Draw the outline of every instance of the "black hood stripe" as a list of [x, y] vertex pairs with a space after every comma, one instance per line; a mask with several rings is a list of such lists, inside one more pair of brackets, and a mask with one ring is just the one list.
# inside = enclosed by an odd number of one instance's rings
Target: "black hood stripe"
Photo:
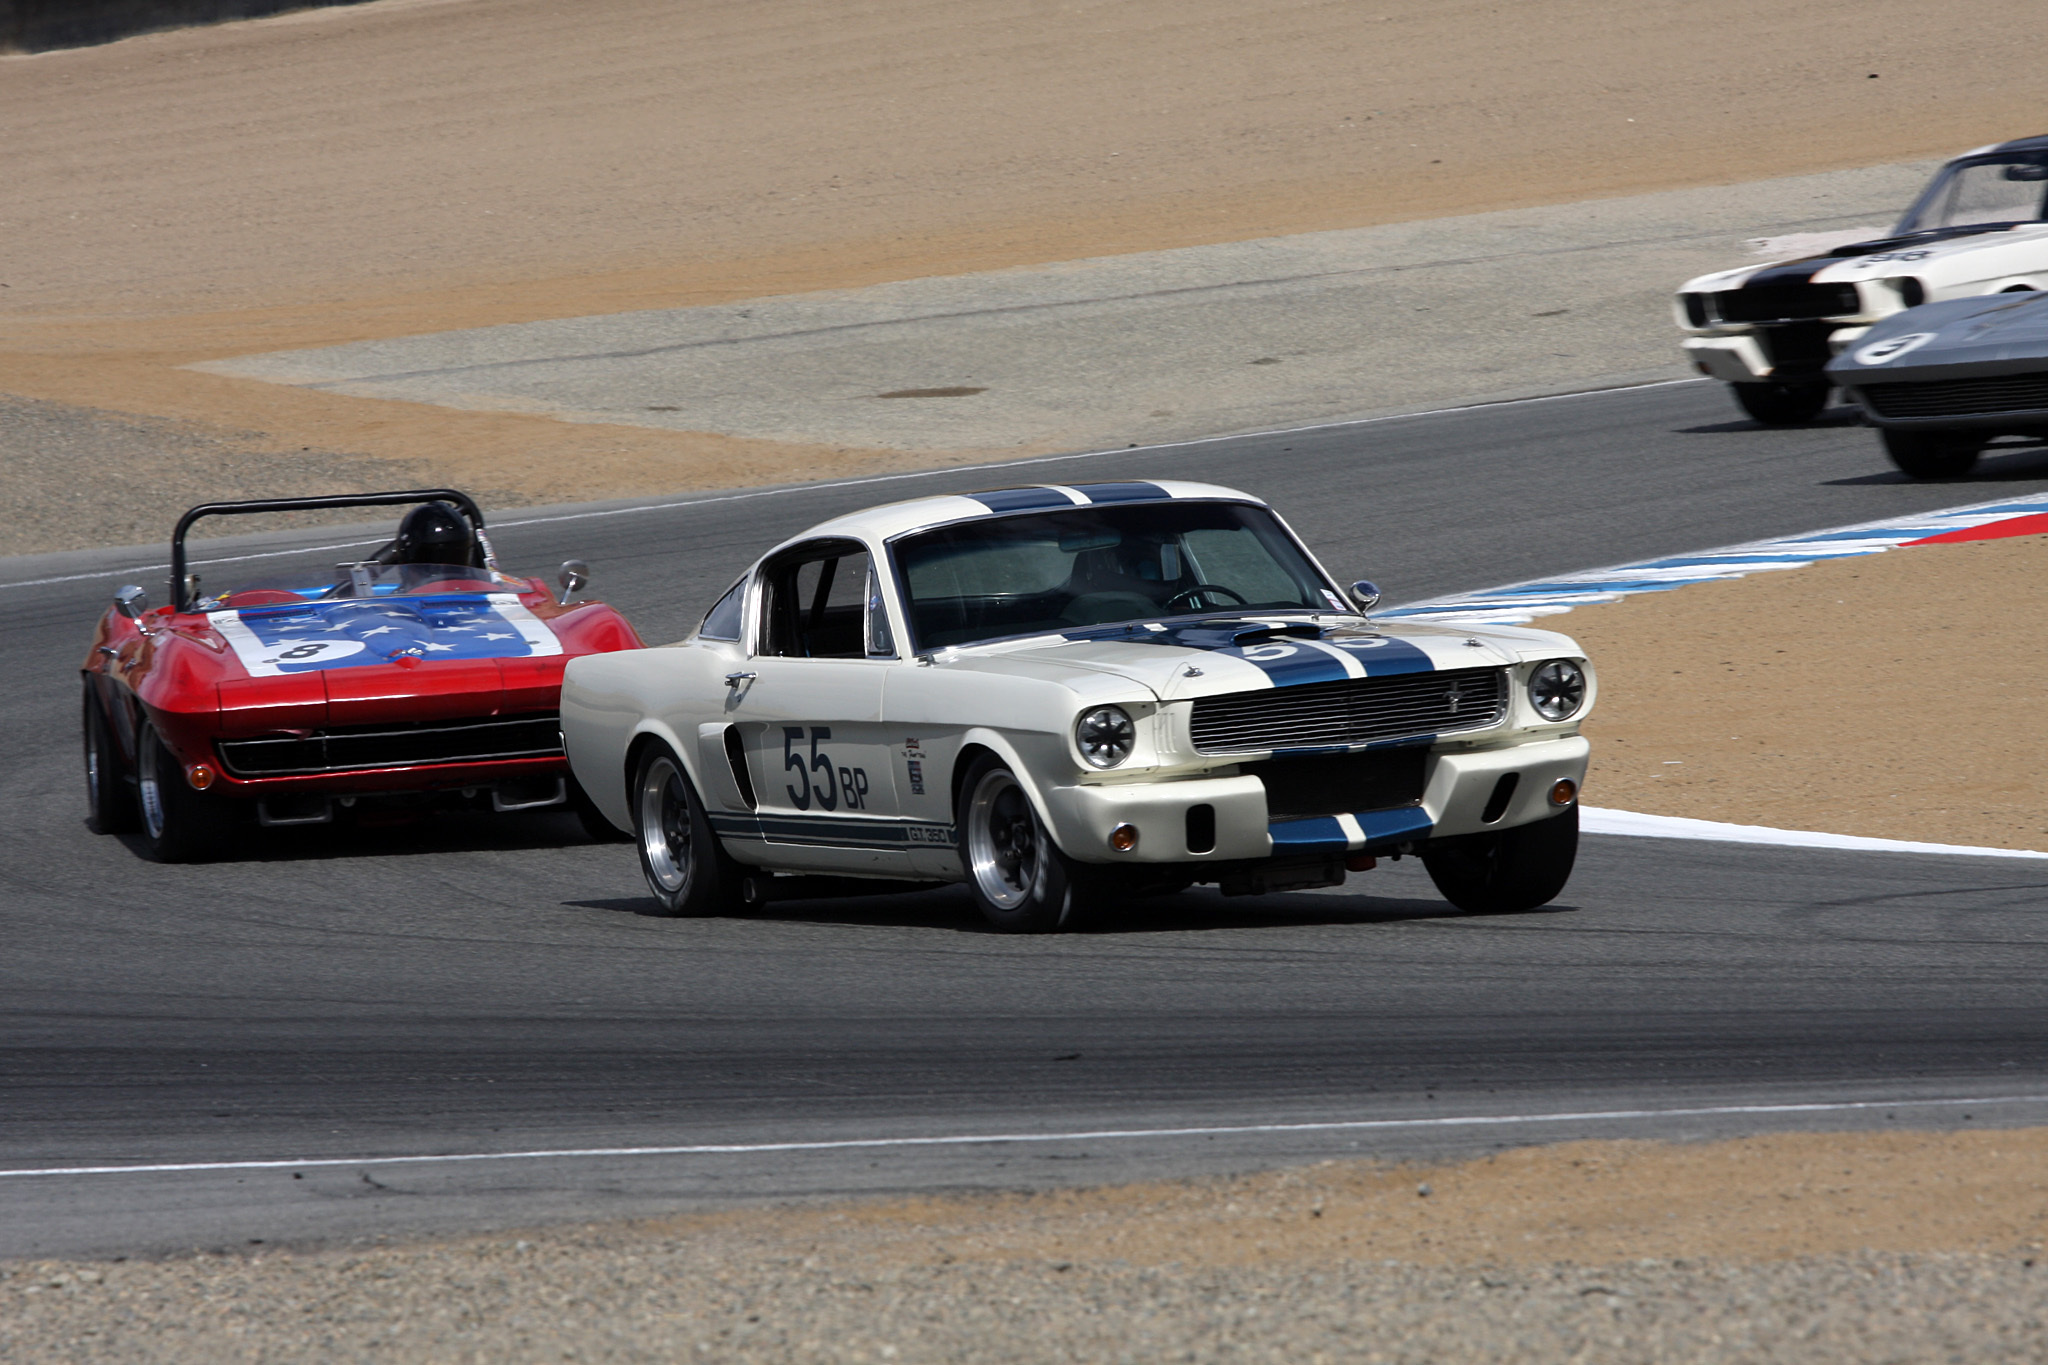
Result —
[[1838, 257], [1823, 256], [1784, 263], [1767, 267], [1750, 277], [1739, 287], [1743, 289], [1792, 286], [1811, 282], [1813, 276], [1829, 266], [1841, 263]]

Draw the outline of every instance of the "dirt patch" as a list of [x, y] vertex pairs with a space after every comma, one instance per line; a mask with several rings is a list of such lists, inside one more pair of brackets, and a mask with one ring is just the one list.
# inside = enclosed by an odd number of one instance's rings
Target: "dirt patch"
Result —
[[2048, 1131], [2015, 1130], [1948, 1134], [1787, 1135], [1710, 1144], [1576, 1143], [1435, 1168], [1338, 1163], [1238, 1178], [1030, 1195], [914, 1199], [748, 1211], [387, 1247], [182, 1258], [146, 1264], [0, 1264], [0, 1350], [15, 1358], [199, 1361], [374, 1354], [380, 1359], [781, 1360], [911, 1361], [1091, 1359], [1748, 1361], [1799, 1360], [2008, 1360], [2036, 1355], [2048, 1302]]
[[2048, 612], [2048, 536], [1915, 547], [1625, 599], [1544, 621], [1578, 638], [1600, 669], [1601, 700], [1586, 728], [1596, 754], [1585, 794], [1591, 804], [1677, 816], [1933, 842], [2048, 850], [2048, 820], [2039, 793], [2041, 677], [2039, 642], [2022, 624]]
[[623, 0], [598, 18], [543, 0], [383, 0], [372, 4], [135, 39], [101, 48], [0, 59], [0, 125], [9, 128], [0, 325], [0, 388], [32, 398], [206, 425], [282, 450], [331, 450], [516, 488], [540, 503], [898, 467], [877, 451], [777, 446], [299, 393], [177, 369], [194, 360], [521, 320], [691, 304], [1909, 159], [2032, 130], [2039, 84], [2016, 33], [2033, 17], [2026, 0], [1980, 0], [1966, 15], [1877, 0], [1845, 29], [1835, 5], [1759, 0], [1652, 14], [1617, 0], [1563, 0], [1537, 7], [1472, 0], [1395, 0], [1369, 8], [1310, 0], [1247, 9], [1218, 0], [1015, 7], [990, 0], [895, 0], [854, 10], [813, 0], [733, 7]]

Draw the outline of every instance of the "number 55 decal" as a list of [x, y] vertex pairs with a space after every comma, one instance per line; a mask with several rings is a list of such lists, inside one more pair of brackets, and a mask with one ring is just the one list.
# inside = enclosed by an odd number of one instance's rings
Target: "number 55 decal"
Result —
[[[819, 751], [819, 741], [831, 739], [831, 729], [821, 726], [809, 728], [809, 757], [795, 751], [795, 745], [805, 742], [806, 734], [804, 727], [784, 727], [785, 770], [794, 769], [802, 789], [793, 783], [787, 787], [792, 803], [800, 810], [809, 810], [814, 795], [821, 810], [832, 811], [838, 807], [840, 789], [835, 769], [830, 756]], [[810, 772], [822, 772], [826, 785], [813, 786]]]
[[[819, 741], [831, 739], [830, 727], [816, 726], [808, 729], [808, 756], [795, 747], [806, 742], [807, 734], [803, 726], [784, 727], [785, 772], [794, 769], [797, 781], [786, 786], [792, 803], [798, 810], [809, 810], [814, 797], [820, 810], [836, 811], [843, 797], [849, 809], [865, 806], [869, 780], [863, 768], [836, 768], [830, 755], [819, 750]], [[822, 773], [822, 782], [813, 784], [811, 773]]]

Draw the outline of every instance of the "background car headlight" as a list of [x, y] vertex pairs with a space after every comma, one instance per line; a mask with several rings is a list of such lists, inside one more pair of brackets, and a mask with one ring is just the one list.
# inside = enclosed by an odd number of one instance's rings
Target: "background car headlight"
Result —
[[1529, 698], [1536, 711], [1548, 721], [1561, 721], [1576, 713], [1584, 703], [1586, 692], [1586, 680], [1583, 670], [1570, 660], [1551, 660], [1541, 665], [1531, 674], [1528, 685]]
[[1092, 709], [1081, 716], [1076, 727], [1077, 746], [1085, 760], [1092, 766], [1105, 769], [1117, 766], [1128, 759], [1135, 746], [1136, 732], [1134, 724], [1128, 714], [1119, 707], [1105, 706]]

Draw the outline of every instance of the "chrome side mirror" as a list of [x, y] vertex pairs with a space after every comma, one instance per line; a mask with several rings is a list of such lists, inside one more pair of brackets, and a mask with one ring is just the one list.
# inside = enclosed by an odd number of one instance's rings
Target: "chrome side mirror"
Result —
[[1350, 586], [1350, 593], [1362, 613], [1369, 613], [1381, 599], [1382, 594], [1377, 585], [1370, 581], [1361, 579], [1353, 582]]
[[120, 587], [114, 595], [113, 602], [117, 612], [132, 621], [139, 618], [147, 611], [147, 597], [145, 589], [138, 585], [131, 584]]
[[561, 589], [557, 604], [566, 606], [571, 595], [581, 590], [588, 583], [590, 571], [586, 562], [578, 559], [568, 559], [561, 564], [558, 579]]

